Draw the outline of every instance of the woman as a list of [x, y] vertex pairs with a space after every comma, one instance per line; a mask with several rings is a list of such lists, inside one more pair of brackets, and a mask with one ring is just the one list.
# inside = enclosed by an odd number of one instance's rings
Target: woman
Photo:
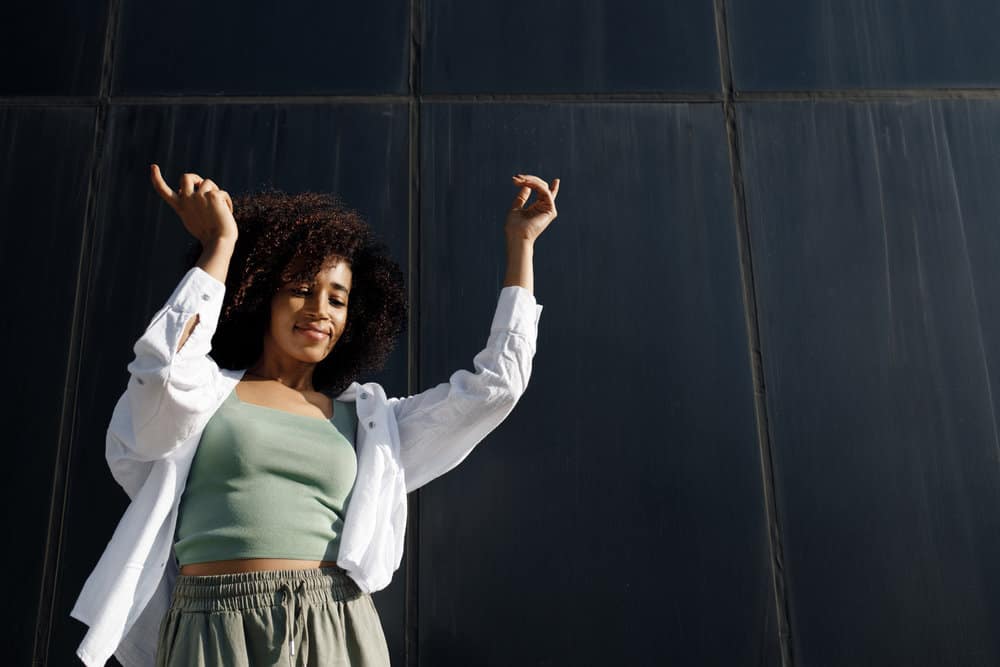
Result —
[[[106, 439], [108, 467], [132, 500], [70, 614], [91, 627], [76, 653], [86, 665], [102, 665], [113, 652], [123, 665], [210, 665], [219, 664], [388, 665], [388, 649], [370, 594], [386, 586], [401, 562], [407, 494], [458, 465], [511, 411], [528, 383], [541, 308], [533, 298], [532, 244], [557, 215], [554, 202], [559, 186], [527, 174], [513, 177], [519, 189], [505, 223], [509, 264], [486, 346], [473, 360], [477, 372], [456, 371], [448, 381], [412, 397], [388, 398], [378, 383], [357, 384], [357, 376], [382, 366], [406, 318], [401, 272], [355, 212], [322, 195], [253, 195], [237, 202], [241, 220], [238, 226], [231, 197], [210, 180], [184, 173], [178, 192], [171, 190], [151, 164], [153, 186], [200, 243], [200, 255], [135, 346], [128, 387], [116, 405]], [[532, 189], [538, 200], [526, 208]]]

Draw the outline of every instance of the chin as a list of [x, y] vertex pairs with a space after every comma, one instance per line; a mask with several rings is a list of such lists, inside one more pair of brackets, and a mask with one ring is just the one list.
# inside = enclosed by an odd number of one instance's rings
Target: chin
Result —
[[321, 350], [299, 350], [299, 354], [302, 361], [311, 361], [313, 362], [322, 361], [331, 355], [329, 350], [319, 351]]
[[284, 348], [287, 355], [299, 361], [307, 363], [316, 363], [326, 358], [329, 354], [329, 350], [311, 349], [297, 345], [290, 345]]

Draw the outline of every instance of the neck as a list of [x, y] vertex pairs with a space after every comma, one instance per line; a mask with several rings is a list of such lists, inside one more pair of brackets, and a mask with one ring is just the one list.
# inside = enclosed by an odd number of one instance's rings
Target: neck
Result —
[[311, 371], [306, 375], [293, 380], [292, 374], [286, 373], [269, 373], [265, 371], [255, 370], [249, 368], [245, 371], [244, 376], [250, 376], [277, 382], [287, 387], [301, 392], [314, 391], [312, 385], [312, 375]]

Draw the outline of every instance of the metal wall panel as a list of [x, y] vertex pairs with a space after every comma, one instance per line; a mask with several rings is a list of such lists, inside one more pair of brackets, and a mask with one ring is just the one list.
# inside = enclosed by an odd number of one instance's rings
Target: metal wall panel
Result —
[[753, 244], [768, 413], [772, 431], [778, 510], [782, 523], [796, 665], [994, 665], [1000, 663], [1000, 512], [1000, 479], [996, 415], [1000, 381], [1000, 286], [995, 277], [1000, 248], [1000, 195], [992, 184], [1000, 170], [996, 146], [982, 139], [1000, 132], [1000, 105], [995, 101], [925, 101], [876, 103], [810, 102], [760, 103], [740, 108], [749, 215]]
[[997, 87], [1000, 83], [1000, 39], [1000, 4], [992, 0], [923, 0], [916, 2], [901, 0], [728, 0], [735, 83], [739, 90], [803, 90], [861, 88], [926, 88]]
[[[72, 468], [72, 489], [68, 500], [52, 651], [52, 664], [69, 664], [86, 628], [68, 615], [82, 585], [103, 550], [129, 500], [111, 477], [104, 458], [104, 436], [115, 401], [125, 388], [133, 345], [184, 273], [180, 258], [191, 239], [177, 216], [152, 189], [147, 165], [155, 160], [172, 186], [186, 170], [211, 178], [232, 194], [268, 184], [287, 191], [334, 191], [362, 213], [385, 240], [405, 272], [408, 264], [407, 201], [408, 108], [403, 104], [293, 106], [248, 105], [120, 106], [112, 107], [106, 185], [102, 188], [93, 256], [94, 270], [87, 290], [91, 296], [85, 328]], [[403, 663], [405, 571], [400, 571], [387, 589], [374, 594], [396, 665]], [[407, 372], [405, 338], [383, 372], [370, 379], [381, 382], [391, 394], [405, 393]]]
[[720, 86], [713, 3], [696, 0], [678, 0], [668, 3], [653, 3], [634, 0], [600, 1], [552, 0], [542, 3], [524, 0], [460, 2], [426, 0], [426, 47], [423, 52], [423, 91], [431, 93], [503, 93], [507, 92], [560, 93], [635, 92], [654, 91], [717, 92]]
[[508, 177], [522, 171], [563, 179], [572, 194], [556, 201], [559, 214], [535, 245], [535, 294], [542, 311], [535, 367], [527, 391], [511, 415], [454, 470], [420, 490], [419, 661], [422, 665], [773, 664], [778, 659], [773, 586], [753, 406], [724, 120], [719, 105], [613, 104], [438, 104], [423, 107], [421, 266], [421, 376], [426, 386], [445, 380], [456, 368], [467, 368], [486, 339], [505, 268], [503, 222], [514, 191]]
[[61, 95], [92, 96], [98, 93], [109, 1], [59, 0], [55, 2], [5, 2], [0, 21], [0, 95]]
[[123, 15], [113, 92], [118, 95], [290, 95], [406, 93], [408, 89], [409, 51], [409, 8], [405, 0], [386, 0], [350, 3], [274, 3], [233, 1], [217, 3], [179, 0], [166, 6], [123, 0]]
[[45, 561], [53, 487], [64, 482], [57, 465], [65, 400], [73, 398], [66, 394], [66, 374], [72, 342], [74, 305], [93, 148], [94, 108], [87, 106], [52, 109], [0, 109], [0, 143], [4, 148], [0, 180], [0, 275], [4, 288], [5, 315], [0, 322], [0, 340], [7, 380], [3, 398], [5, 433], [5, 474], [0, 493], [7, 539], [3, 560], [11, 603], [3, 606], [0, 616], [4, 629], [4, 662], [15, 666], [31, 663], [42, 573]]

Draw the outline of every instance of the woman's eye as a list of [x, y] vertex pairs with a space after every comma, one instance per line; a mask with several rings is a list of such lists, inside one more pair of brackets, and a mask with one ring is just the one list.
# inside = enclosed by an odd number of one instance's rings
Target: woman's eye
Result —
[[[294, 291], [295, 294], [304, 296], [309, 294], [310, 290], [306, 288], [302, 288]], [[335, 299], [331, 299], [330, 302], [334, 305], [340, 307], [346, 305], [342, 301]]]

